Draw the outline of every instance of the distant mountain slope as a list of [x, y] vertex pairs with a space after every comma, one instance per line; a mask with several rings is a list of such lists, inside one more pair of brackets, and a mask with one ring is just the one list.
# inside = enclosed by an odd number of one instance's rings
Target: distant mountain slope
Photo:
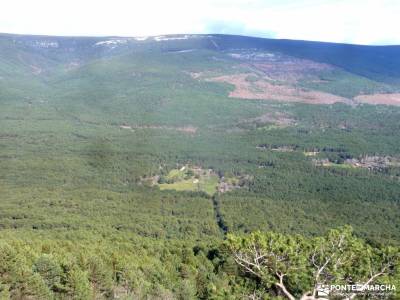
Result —
[[[171, 87], [175, 85], [174, 96], [193, 84], [198, 85], [199, 94], [209, 93], [218, 88], [217, 94], [233, 98], [269, 100], [288, 102], [302, 102], [312, 104], [329, 104], [340, 102], [353, 105], [360, 103], [400, 105], [400, 46], [377, 47], [300, 41], [268, 39], [227, 35], [176, 35], [145, 37], [74, 37], [30, 36], [2, 34], [0, 38], [0, 80], [1, 94], [6, 95], [8, 99], [21, 98], [29, 99], [37, 95], [43, 98], [43, 93], [56, 93], [56, 99], [64, 94], [69, 103], [73, 98], [86, 94], [85, 99], [98, 99], [107, 95], [107, 105], [115, 106], [119, 92], [125, 90], [127, 95], [131, 95], [130, 88], [140, 88], [147, 84], [165, 94], [171, 93]], [[107, 86], [107, 92], [100, 93]]]
[[236, 36], [216, 35], [220, 49], [228, 49], [240, 47], [247, 48], [255, 48], [281, 52], [288, 55], [334, 65], [344, 69], [349, 72], [364, 76], [374, 80], [389, 81], [398, 81], [400, 78], [400, 46], [367, 46], [333, 43], [289, 40], [267, 39]]
[[132, 38], [110, 37], [68, 37], [32, 36], [0, 34], [0, 58], [4, 60], [10, 53], [4, 49], [13, 48], [17, 51], [30, 51], [34, 55], [42, 55], [49, 59], [61, 62], [70, 59], [78, 59], [85, 60], [93, 58], [119, 54], [129, 51], [178, 51], [194, 49], [203, 49], [217, 51], [229, 51], [233, 49], [247, 49], [279, 52], [290, 56], [312, 60], [318, 62], [330, 64], [341, 68], [349, 72], [366, 77], [370, 79], [390, 83], [400, 81], [400, 46], [367, 46], [331, 43], [290, 40], [270, 39], [228, 35], [179, 35]]

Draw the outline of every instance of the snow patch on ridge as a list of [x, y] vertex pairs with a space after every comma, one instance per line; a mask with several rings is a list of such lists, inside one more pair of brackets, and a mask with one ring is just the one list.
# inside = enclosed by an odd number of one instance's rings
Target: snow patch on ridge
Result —
[[105, 45], [107, 46], [112, 45], [125, 44], [129, 41], [126, 39], [110, 39], [112, 40], [107, 40], [98, 42], [94, 45], [97, 46]]
[[195, 51], [195, 49], [184, 49], [184, 50], [170, 51], [173, 53], [186, 53]]
[[148, 39], [150, 37], [146, 36], [141, 36], [143, 37], [135, 37], [133, 38], [137, 41], [144, 41]]
[[59, 43], [57, 41], [39, 40], [35, 40], [37, 41], [28, 42], [28, 46], [29, 45], [35, 48], [57, 48], [59, 47]]
[[185, 40], [189, 38], [190, 37], [192, 36], [186, 35], [183, 36], [158, 36], [154, 37], [154, 40], [156, 41], [160, 41], [177, 40]]

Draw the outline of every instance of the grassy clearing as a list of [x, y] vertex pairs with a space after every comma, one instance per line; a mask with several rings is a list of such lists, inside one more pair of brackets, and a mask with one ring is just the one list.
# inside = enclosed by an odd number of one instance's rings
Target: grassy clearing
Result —
[[186, 167], [182, 167], [181, 169], [174, 169], [169, 172], [165, 177], [165, 179], [170, 182], [164, 183], [159, 183], [158, 185], [161, 190], [191, 191], [201, 191], [211, 195], [215, 193], [219, 182], [218, 176], [209, 170], [198, 170], [194, 171], [190, 168]]
[[167, 190], [186, 191], [200, 191], [200, 189], [199, 184], [192, 180], [184, 180], [175, 183], [167, 184], [159, 184], [160, 189], [163, 190]]

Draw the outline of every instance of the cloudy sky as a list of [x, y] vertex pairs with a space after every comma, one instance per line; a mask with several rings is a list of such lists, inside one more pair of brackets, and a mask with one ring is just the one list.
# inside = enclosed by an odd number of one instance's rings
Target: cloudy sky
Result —
[[0, 11], [0, 32], [13, 33], [59, 35], [103, 35], [140, 36], [185, 33], [216, 33], [239, 34], [266, 37], [310, 40], [364, 44], [400, 44], [400, 0], [139, 0], [1, 0]]

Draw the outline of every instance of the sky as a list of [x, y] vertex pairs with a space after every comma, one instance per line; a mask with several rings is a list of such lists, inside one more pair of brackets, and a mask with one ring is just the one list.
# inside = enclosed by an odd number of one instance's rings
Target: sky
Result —
[[235, 34], [265, 37], [376, 45], [400, 44], [400, 0], [228, 0], [65, 0], [0, 0], [0, 32], [26, 34], [97, 36], [140, 36], [191, 33], [207, 34], [214, 33]]

